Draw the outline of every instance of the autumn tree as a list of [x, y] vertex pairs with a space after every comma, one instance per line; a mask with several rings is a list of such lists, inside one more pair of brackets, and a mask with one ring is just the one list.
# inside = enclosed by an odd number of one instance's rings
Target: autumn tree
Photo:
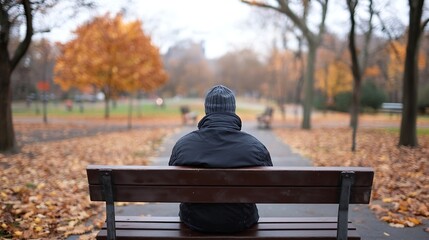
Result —
[[404, 69], [405, 57], [406, 48], [405, 43], [399, 40], [393, 40], [384, 46], [384, 51], [383, 58], [379, 64], [384, 77], [385, 88], [388, 93], [392, 102], [400, 102], [402, 94], [401, 92], [402, 88], [401, 76], [403, 76]]
[[[340, 56], [335, 57], [335, 59], [329, 62], [325, 62], [322, 67], [317, 70], [316, 79], [318, 80], [316, 86], [319, 89], [324, 91], [326, 95], [328, 105], [332, 105], [334, 102], [334, 97], [338, 94], [342, 92], [346, 92], [352, 90], [352, 76], [349, 67], [345, 59], [345, 54], [341, 54]], [[327, 61], [327, 59], [324, 60]]]
[[[131, 129], [132, 125], [132, 115], [133, 107], [132, 102], [133, 96], [138, 94], [139, 91], [149, 92], [153, 91], [166, 82], [167, 78], [167, 74], [163, 71], [163, 65], [160, 57], [159, 57], [159, 52], [157, 48], [153, 47], [146, 49], [148, 55], [153, 57], [147, 62], [143, 63], [142, 67], [147, 66], [147, 71], [144, 71], [140, 74], [136, 74], [127, 79], [125, 79], [124, 90], [128, 92], [129, 94], [128, 122], [128, 129]], [[130, 65], [129, 68], [135, 68], [135, 66]]]
[[[257, 85], [260, 85], [259, 91], [262, 93], [261, 97], [265, 97], [274, 100], [277, 104], [283, 119], [286, 119], [286, 102], [295, 102], [301, 91], [297, 88], [302, 70], [298, 64], [300, 55], [296, 53], [301, 50], [291, 47], [290, 43], [295, 44], [295, 38], [300, 38], [302, 34], [294, 26], [291, 22], [286, 19], [283, 14], [275, 11], [268, 11], [262, 8], [253, 8], [253, 16], [249, 21], [249, 25], [257, 31], [262, 33], [271, 32], [276, 33], [272, 36], [271, 43], [271, 47], [267, 52], [265, 80]], [[247, 85], [248, 88], [253, 86]]]
[[216, 62], [217, 65], [216, 76], [218, 83], [224, 84], [233, 88], [236, 94], [247, 95], [260, 95], [262, 92], [262, 87], [261, 85], [269, 81], [265, 68], [264, 63], [258, 59], [258, 54], [251, 49], [245, 48], [229, 52], [220, 57]]
[[[33, 1], [26, 0], [16, 1], [1, 1], [0, 3], [0, 90], [0, 133], [0, 151], [16, 151], [16, 143], [14, 130], [13, 126], [11, 104], [12, 99], [11, 88], [11, 76], [18, 64], [25, 54], [29, 47], [32, 40], [32, 37], [35, 32], [33, 24], [34, 15], [45, 13], [56, 6], [61, 1], [55, 0]], [[19, 32], [18, 29], [22, 27], [25, 29], [24, 37], [15, 46], [11, 46], [11, 40], [14, 33]], [[80, 6], [88, 7], [93, 6], [89, 1], [83, 0], [73, 1], [72, 5], [76, 11]]]
[[97, 17], [76, 29], [74, 39], [61, 46], [62, 52], [57, 61], [55, 68], [55, 82], [59, 84], [65, 91], [73, 87], [78, 88], [93, 86], [100, 90], [105, 95], [105, 118], [109, 118], [109, 103], [111, 99], [117, 97], [120, 92], [125, 91], [129, 92], [141, 89], [147, 90], [156, 88], [166, 81], [166, 75], [163, 70], [159, 54], [159, 50], [153, 45], [149, 36], [144, 33], [141, 21], [124, 22], [123, 18], [121, 14], [111, 17], [109, 13], [103, 16]]
[[311, 2], [308, 0], [301, 0], [302, 6], [303, 14], [299, 14], [290, 6], [291, 2], [288, 0], [277, 0], [275, 5], [270, 4], [262, 0], [240, 0], [243, 2], [250, 5], [274, 10], [287, 16], [297, 28], [299, 28], [307, 42], [308, 48], [306, 70], [304, 83], [305, 91], [303, 107], [303, 114], [302, 129], [311, 129], [311, 112], [313, 104], [314, 80], [316, 57], [316, 52], [321, 43], [322, 37], [325, 31], [325, 23], [328, 6], [328, 0], [318, 0], [320, 7], [320, 22], [318, 25], [317, 31], [312, 30], [307, 20], [308, 12]]
[[422, 24], [421, 20], [423, 11], [424, 0], [409, 0], [409, 14], [408, 35], [403, 80], [403, 107], [400, 132], [399, 143], [400, 146], [407, 146], [414, 147], [418, 146], [416, 125], [417, 123], [417, 106], [418, 72], [418, 54], [420, 45], [419, 43], [423, 30], [429, 21], [427, 18]]
[[203, 42], [195, 42], [191, 40], [182, 40], [170, 47], [164, 57], [165, 68], [170, 77], [168, 83], [160, 90], [165, 94], [171, 96], [194, 96], [203, 95], [207, 89], [212, 85], [213, 79], [213, 72], [208, 61], [205, 56], [204, 47]]
[[[366, 73], [366, 76], [380, 79], [379, 80], [379, 85], [383, 87], [388, 95], [389, 101], [396, 102], [401, 102], [402, 98], [402, 89], [403, 84], [402, 79], [404, 72], [404, 68], [406, 53], [406, 42], [402, 38], [397, 40], [390, 40], [382, 45], [380, 45], [380, 49], [379, 53], [374, 58], [375, 64], [370, 66], [368, 69], [371, 73]], [[427, 63], [425, 54], [422, 52], [418, 54], [418, 67], [419, 71], [425, 71], [426, 61]], [[371, 76], [367, 75], [370, 74]]]

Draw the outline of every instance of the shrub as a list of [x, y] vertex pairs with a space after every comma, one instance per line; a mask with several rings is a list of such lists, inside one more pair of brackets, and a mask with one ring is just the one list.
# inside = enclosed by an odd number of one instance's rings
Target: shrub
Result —
[[326, 109], [326, 98], [324, 94], [318, 91], [317, 91], [314, 96], [313, 106], [317, 109], [319, 110], [323, 110]]
[[429, 84], [428, 84], [424, 86], [420, 88], [419, 87], [418, 98], [418, 105], [419, 111], [423, 113], [425, 112], [426, 108], [429, 108]]
[[361, 89], [361, 94], [360, 101], [362, 109], [365, 108], [371, 108], [375, 110], [379, 109], [384, 101], [386, 100], [386, 95], [384, 91], [380, 88], [375, 85], [372, 81], [365, 81]]
[[343, 112], [349, 112], [352, 100], [352, 93], [350, 92], [340, 92], [342, 93], [338, 93], [334, 98], [334, 110], [340, 111]]

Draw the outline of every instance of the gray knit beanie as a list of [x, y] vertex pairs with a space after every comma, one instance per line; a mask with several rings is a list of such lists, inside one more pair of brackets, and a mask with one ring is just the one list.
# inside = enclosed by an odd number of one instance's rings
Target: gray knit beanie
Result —
[[208, 114], [215, 112], [226, 112], [235, 113], [236, 108], [235, 99], [234, 93], [228, 88], [222, 85], [217, 85], [208, 91], [205, 100], [205, 113]]

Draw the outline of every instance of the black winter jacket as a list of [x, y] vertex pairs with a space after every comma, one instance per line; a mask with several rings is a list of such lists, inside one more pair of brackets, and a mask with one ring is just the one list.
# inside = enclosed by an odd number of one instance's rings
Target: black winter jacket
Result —
[[[198, 130], [192, 132], [180, 138], [172, 150], [169, 165], [180, 166], [190, 166], [208, 168], [231, 168], [261, 166], [273, 166], [269, 152], [261, 142], [251, 135], [241, 131], [241, 120], [236, 114], [230, 113], [212, 113], [205, 116], [198, 124]], [[180, 206], [180, 220], [192, 229], [203, 232], [236, 232], [244, 230], [257, 223], [259, 217], [257, 208], [255, 204], [245, 204], [243, 203], [223, 204], [182, 203]]]

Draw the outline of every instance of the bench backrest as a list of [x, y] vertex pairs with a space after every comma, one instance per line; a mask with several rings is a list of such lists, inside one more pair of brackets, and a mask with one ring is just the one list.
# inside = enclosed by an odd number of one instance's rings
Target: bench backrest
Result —
[[112, 186], [114, 201], [125, 202], [187, 202], [210, 203], [321, 203], [329, 204], [340, 202], [342, 178], [351, 176], [352, 182], [349, 203], [369, 203], [374, 173], [372, 168], [360, 167], [263, 167], [232, 169], [207, 169], [164, 166], [166, 167], [152, 166], [113, 166], [89, 165], [87, 171], [91, 201], [105, 201], [103, 194], [102, 176], [108, 176]]

